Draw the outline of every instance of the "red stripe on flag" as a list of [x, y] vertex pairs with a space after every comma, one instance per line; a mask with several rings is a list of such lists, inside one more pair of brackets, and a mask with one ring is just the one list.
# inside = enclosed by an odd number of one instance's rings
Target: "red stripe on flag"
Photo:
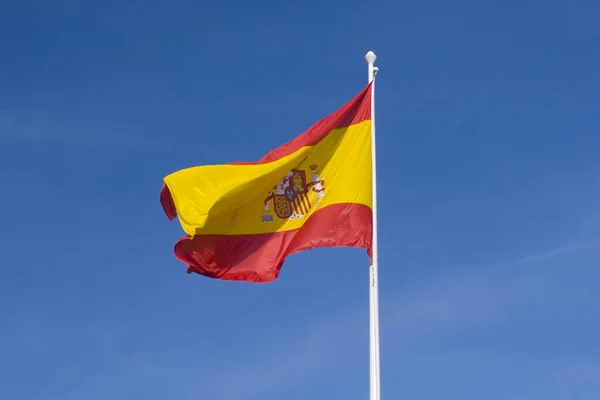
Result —
[[182, 238], [175, 246], [174, 252], [176, 257], [187, 265], [189, 273], [197, 273], [214, 279], [256, 282], [270, 282], [277, 279], [286, 257], [297, 252], [322, 247], [346, 247], [365, 248], [370, 256], [372, 233], [372, 212], [370, 207], [361, 204], [343, 203], [328, 206], [318, 210], [307, 219], [303, 226], [295, 230], [253, 235], [208, 235]]

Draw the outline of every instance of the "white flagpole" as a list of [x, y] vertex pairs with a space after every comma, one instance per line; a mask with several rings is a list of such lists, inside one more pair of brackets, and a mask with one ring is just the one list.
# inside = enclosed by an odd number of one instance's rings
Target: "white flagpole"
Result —
[[373, 230], [372, 239], [372, 257], [369, 275], [370, 334], [370, 400], [380, 400], [380, 368], [379, 345], [379, 317], [378, 294], [378, 246], [377, 223], [377, 192], [376, 169], [375, 115], [375, 76], [378, 70], [374, 65], [377, 57], [371, 50], [365, 55], [365, 59], [368, 65], [368, 76], [369, 82], [372, 82], [371, 95], [371, 134], [372, 168], [372, 226]]

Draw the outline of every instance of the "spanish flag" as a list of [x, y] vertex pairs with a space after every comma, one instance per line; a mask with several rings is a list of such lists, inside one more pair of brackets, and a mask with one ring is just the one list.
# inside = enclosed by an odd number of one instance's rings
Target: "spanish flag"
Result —
[[187, 236], [179, 240], [174, 247], [175, 257], [188, 266], [188, 271], [217, 279], [256, 282], [271, 282], [277, 278], [286, 257], [294, 253], [320, 247], [350, 247], [365, 248], [370, 255], [372, 238], [371, 121], [371, 82], [360, 93], [339, 109], [321, 120], [289, 142], [271, 151], [258, 161], [192, 167], [175, 172], [165, 177], [160, 197], [162, 207], [169, 219], [178, 218]]

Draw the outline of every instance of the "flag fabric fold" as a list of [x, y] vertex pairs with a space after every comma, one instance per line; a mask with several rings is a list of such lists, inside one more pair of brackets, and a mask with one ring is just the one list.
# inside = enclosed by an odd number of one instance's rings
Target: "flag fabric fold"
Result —
[[217, 279], [256, 282], [269, 282], [276, 279], [287, 256], [297, 252], [322, 247], [356, 247], [366, 249], [370, 255], [372, 237], [371, 122], [371, 82], [352, 99], [336, 111], [322, 119], [291, 141], [271, 151], [258, 161], [192, 167], [175, 172], [165, 177], [159, 200], [168, 219], [178, 218], [187, 236], [177, 242], [174, 249], [175, 257], [188, 266], [188, 271]]

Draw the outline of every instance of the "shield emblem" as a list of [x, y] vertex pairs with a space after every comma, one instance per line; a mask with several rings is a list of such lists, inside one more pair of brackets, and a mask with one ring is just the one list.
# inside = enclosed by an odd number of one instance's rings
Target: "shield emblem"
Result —
[[285, 195], [275, 195], [273, 199], [274, 206], [274, 210], [277, 216], [282, 219], [286, 219], [290, 217], [293, 212], [292, 205]]

